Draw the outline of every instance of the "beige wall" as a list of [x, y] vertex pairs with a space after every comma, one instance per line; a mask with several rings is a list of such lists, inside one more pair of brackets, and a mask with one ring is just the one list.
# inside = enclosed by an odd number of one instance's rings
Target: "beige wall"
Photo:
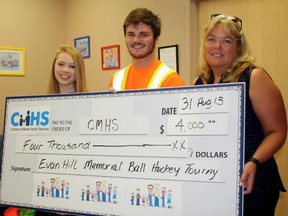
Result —
[[111, 0], [107, 1], [99, 0], [68, 0], [66, 3], [66, 39], [67, 43], [71, 42], [76, 37], [86, 35], [90, 35], [91, 39], [91, 58], [85, 60], [85, 63], [89, 77], [88, 84], [91, 91], [97, 90], [106, 91], [108, 84], [108, 80], [115, 70], [105, 71], [101, 70], [100, 50], [102, 46], [107, 46], [115, 44], [120, 44], [121, 67], [124, 67], [130, 63], [130, 57], [126, 48], [122, 26], [125, 18], [129, 12], [137, 7], [147, 7], [159, 15], [163, 22], [162, 34], [167, 36], [160, 37], [159, 46], [163, 46], [179, 44], [180, 67], [179, 72], [189, 83], [190, 77], [189, 70], [190, 64], [189, 54], [190, 52], [189, 45], [190, 41], [189, 28], [189, 0], [179, 0], [177, 3], [177, 11], [175, 11], [175, 0], [147, 0], [143, 1], [135, 0]]
[[[159, 14], [163, 22], [162, 34], [158, 45], [163, 46], [175, 44], [179, 44], [179, 70], [186, 83], [190, 84], [192, 79], [196, 74], [199, 42], [203, 33], [203, 28], [212, 13], [223, 13], [239, 16], [243, 21], [243, 27], [258, 64], [264, 67], [271, 75], [281, 90], [285, 100], [286, 107], [288, 107], [288, 88], [286, 76], [288, 65], [288, 42], [286, 38], [288, 33], [287, 22], [288, 0], [282, 0], [273, 1], [267, 0], [204, 0], [197, 2], [186, 0], [72, 0], [0, 0], [1, 9], [0, 18], [1, 33], [0, 38], [0, 46], [22, 47], [26, 48], [26, 76], [22, 77], [0, 76], [0, 131], [3, 131], [4, 104], [6, 96], [42, 94], [46, 92], [51, 65], [58, 44], [65, 43], [73, 46], [74, 38], [89, 35], [91, 39], [91, 58], [85, 59], [88, 81], [88, 87], [90, 91], [106, 91], [109, 77], [116, 71], [101, 71], [100, 47], [115, 44], [120, 44], [121, 68], [130, 63], [130, 57], [125, 46], [122, 25], [127, 13], [137, 7], [146, 7]], [[288, 148], [287, 143], [277, 155], [277, 159], [285, 185], [288, 189], [288, 179], [287, 164]], [[276, 216], [288, 216], [288, 207], [287, 194], [281, 194]]]
[[58, 43], [64, 43], [65, 36], [64, 21], [62, 18], [64, 12], [64, 1], [52, 0], [0, 0], [0, 5], [1, 9], [0, 16], [0, 46], [4, 46], [22, 48], [26, 48], [26, 76], [0, 76], [0, 84], [1, 88], [0, 95], [0, 116], [1, 134], [2, 134], [4, 111], [4, 105], [6, 96], [19, 95], [28, 95], [44, 93], [47, 87], [47, 82], [52, 60], [53, 60]]
[[[190, 29], [189, 18], [190, 13], [189, 8], [189, 0], [177, 0], [177, 11], [175, 11], [175, 0], [147, 0], [143, 1], [137, 0], [69, 0], [0, 0], [1, 10], [0, 17], [1, 35], [0, 46], [25, 47], [27, 51], [26, 72], [26, 77], [10, 77], [0, 76], [0, 85], [2, 90], [0, 94], [0, 122], [3, 122], [3, 116], [5, 97], [13, 95], [30, 95], [34, 94], [45, 93], [47, 87], [51, 64], [55, 54], [58, 44], [65, 43], [73, 46], [74, 38], [90, 35], [91, 44], [91, 58], [85, 59], [85, 63], [87, 74], [88, 87], [90, 91], [106, 91], [110, 76], [117, 70], [102, 71], [100, 51], [101, 47], [116, 44], [120, 44], [120, 53], [121, 67], [127, 66], [130, 62], [130, 57], [126, 49], [122, 27], [124, 19], [131, 10], [137, 7], [148, 7], [161, 17], [163, 22], [162, 35], [170, 35], [167, 37], [160, 37], [159, 46], [165, 46], [175, 44], [179, 45], [179, 69], [181, 76], [185, 79], [186, 83], [190, 83], [190, 66], [190, 55], [191, 49], [189, 49], [190, 37], [189, 33]], [[1, 123], [0, 130], [4, 127]]]

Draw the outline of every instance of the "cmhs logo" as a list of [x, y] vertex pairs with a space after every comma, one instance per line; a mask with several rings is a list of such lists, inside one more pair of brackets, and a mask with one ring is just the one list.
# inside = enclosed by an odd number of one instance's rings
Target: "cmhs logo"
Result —
[[26, 113], [16, 112], [12, 113], [11, 118], [11, 125], [15, 127], [22, 126], [47, 126], [49, 123], [49, 112], [47, 111], [33, 111], [27, 110], [27, 112]]

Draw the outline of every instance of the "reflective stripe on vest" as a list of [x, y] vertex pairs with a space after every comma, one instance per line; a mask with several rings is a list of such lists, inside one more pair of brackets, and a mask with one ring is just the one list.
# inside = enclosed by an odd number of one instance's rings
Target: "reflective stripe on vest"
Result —
[[172, 69], [162, 62], [157, 68], [152, 77], [147, 87], [147, 89], [160, 88], [162, 83], [163, 83], [166, 78], [172, 73], [176, 73], [176, 71], [172, 70]]
[[117, 91], [124, 90], [125, 88], [127, 75], [129, 70], [131, 66], [131, 64], [125, 68], [114, 74], [113, 81], [113, 88]]
[[[175, 73], [176, 73], [176, 71], [170, 68], [165, 64], [162, 61], [155, 71], [148, 84], [147, 89], [159, 88], [164, 81], [170, 74]], [[128, 72], [131, 66], [131, 63], [129, 66], [123, 69], [116, 73], [115, 74], [113, 78], [113, 87], [116, 91], [123, 90], [125, 89], [126, 81]]]

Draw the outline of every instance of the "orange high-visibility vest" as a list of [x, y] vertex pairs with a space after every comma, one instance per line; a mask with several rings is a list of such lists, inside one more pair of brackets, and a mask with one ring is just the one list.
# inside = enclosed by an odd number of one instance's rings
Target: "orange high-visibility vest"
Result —
[[[168, 76], [172, 73], [176, 73], [176, 71], [172, 69], [162, 62], [160, 64], [155, 71], [148, 84], [147, 89], [149, 89], [160, 88], [162, 83], [163, 83], [167, 76]], [[115, 73], [113, 77], [113, 84], [112, 86], [116, 91], [125, 90], [126, 82], [128, 73], [131, 66], [131, 63], [130, 65], [123, 69], [118, 72]]]

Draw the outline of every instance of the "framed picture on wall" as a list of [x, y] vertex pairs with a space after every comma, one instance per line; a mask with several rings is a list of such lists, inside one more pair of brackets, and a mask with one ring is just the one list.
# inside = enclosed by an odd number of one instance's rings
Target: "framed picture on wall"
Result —
[[102, 70], [120, 69], [120, 45], [112, 45], [110, 46], [101, 47], [101, 60]]
[[85, 36], [83, 37], [75, 38], [74, 41], [74, 47], [82, 54], [83, 58], [90, 58], [90, 38], [89, 36]]
[[163, 61], [166, 64], [171, 68], [175, 70], [179, 73], [178, 56], [178, 45], [169, 45], [171, 46], [167, 46], [159, 47], [158, 50], [158, 56], [159, 60]]
[[19, 76], [24, 76], [25, 74], [25, 63], [26, 59], [25, 48], [2, 47], [0, 47], [0, 48], [0, 62], [1, 60], [0, 67], [0, 75]]

